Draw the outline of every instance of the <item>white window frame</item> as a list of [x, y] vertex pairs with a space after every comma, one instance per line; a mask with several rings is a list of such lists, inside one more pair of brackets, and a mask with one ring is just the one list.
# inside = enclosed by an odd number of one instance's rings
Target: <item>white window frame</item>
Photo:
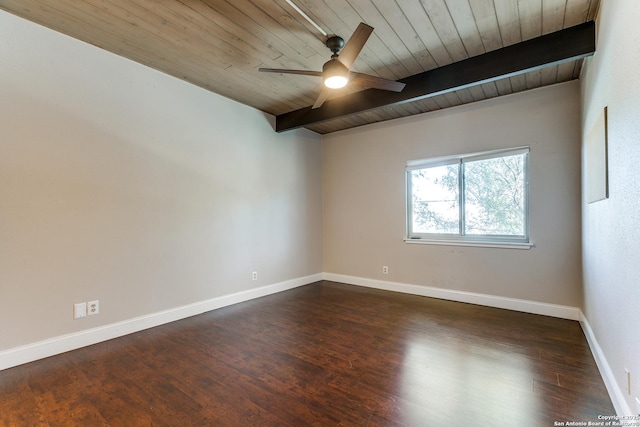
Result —
[[[529, 179], [530, 147], [520, 147], [467, 154], [407, 161], [405, 174], [406, 190], [406, 243], [417, 244], [494, 247], [505, 248], [528, 249], [534, 245], [530, 242], [529, 226], [530, 222], [529, 207]], [[525, 154], [524, 169], [524, 236], [502, 235], [464, 235], [464, 216], [465, 208], [463, 174], [464, 164], [471, 161], [504, 157]], [[412, 230], [413, 197], [411, 185], [411, 172], [415, 170], [445, 165], [458, 164], [459, 170], [458, 189], [458, 200], [460, 212], [459, 217], [459, 234], [418, 233]]]

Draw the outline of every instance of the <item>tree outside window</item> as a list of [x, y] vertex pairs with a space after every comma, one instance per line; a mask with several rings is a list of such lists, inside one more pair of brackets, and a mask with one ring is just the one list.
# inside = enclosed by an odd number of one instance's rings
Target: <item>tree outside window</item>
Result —
[[517, 149], [513, 150], [410, 162], [407, 169], [408, 209], [408, 237], [412, 239], [444, 239], [467, 240], [508, 241], [528, 242], [528, 169], [529, 149]]

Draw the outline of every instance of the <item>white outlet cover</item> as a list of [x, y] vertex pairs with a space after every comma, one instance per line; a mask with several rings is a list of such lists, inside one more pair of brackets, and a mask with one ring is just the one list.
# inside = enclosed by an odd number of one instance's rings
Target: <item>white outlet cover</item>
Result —
[[88, 314], [89, 316], [99, 314], [99, 300], [94, 300], [96, 301], [89, 301], [87, 304], [87, 308]]
[[76, 303], [78, 304], [74, 304], [74, 319], [77, 319], [82, 318], [87, 316], [87, 304], [85, 303]]

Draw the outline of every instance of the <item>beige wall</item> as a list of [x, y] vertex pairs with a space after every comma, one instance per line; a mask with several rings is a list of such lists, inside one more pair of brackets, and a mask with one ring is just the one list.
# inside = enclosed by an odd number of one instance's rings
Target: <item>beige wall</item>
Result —
[[[637, 414], [640, 410], [633, 398], [640, 398], [640, 274], [638, 264], [640, 257], [640, 85], [638, 78], [640, 67], [640, 51], [637, 46], [640, 39], [640, 2], [627, 0], [602, 0], [600, 13], [597, 52], [586, 66], [582, 78], [583, 105], [582, 130], [587, 134], [605, 106], [608, 106], [609, 136], [609, 199], [590, 204], [582, 201], [583, 231], [584, 311], [598, 341], [619, 392], [620, 411]], [[626, 367], [631, 373], [631, 396], [627, 391]]]
[[[321, 137], [306, 130], [276, 135], [269, 116], [153, 70], [0, 11], [0, 350], [6, 349], [187, 304], [321, 272]], [[101, 314], [80, 320], [72, 320], [73, 303], [100, 299]], [[260, 280], [251, 282], [251, 272], [258, 270]]]
[[[577, 81], [445, 110], [326, 135], [323, 141], [323, 189], [324, 271], [329, 273], [507, 297], [578, 307], [581, 303], [580, 234], [580, 141], [579, 88]], [[406, 244], [402, 240], [405, 234], [405, 192], [404, 165], [407, 160], [475, 152], [524, 145], [531, 146], [531, 184], [530, 188], [531, 218], [530, 232], [535, 248], [528, 250]], [[382, 265], [389, 265], [389, 275], [382, 275]]]

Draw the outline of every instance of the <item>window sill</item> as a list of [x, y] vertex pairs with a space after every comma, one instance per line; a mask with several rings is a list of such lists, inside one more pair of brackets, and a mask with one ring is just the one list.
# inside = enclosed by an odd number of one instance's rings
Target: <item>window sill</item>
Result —
[[418, 239], [404, 238], [405, 243], [411, 244], [428, 245], [460, 246], [475, 247], [484, 247], [506, 249], [513, 249], [528, 250], [535, 246], [531, 243], [501, 242], [468, 241], [437, 240], [431, 239]]

